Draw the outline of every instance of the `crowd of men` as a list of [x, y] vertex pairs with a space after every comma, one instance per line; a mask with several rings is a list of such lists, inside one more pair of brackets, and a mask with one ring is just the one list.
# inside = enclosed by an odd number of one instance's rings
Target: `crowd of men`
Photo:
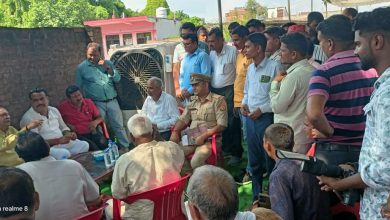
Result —
[[[98, 125], [107, 120], [118, 139], [119, 147], [132, 149], [120, 157], [115, 165], [111, 189], [113, 197], [122, 199], [134, 193], [148, 190], [178, 180], [183, 172], [193, 172], [187, 190], [188, 198], [182, 209], [189, 219], [309, 219], [331, 219], [329, 207], [334, 194], [325, 191], [344, 191], [350, 189], [364, 189], [360, 202], [360, 218], [368, 220], [390, 218], [390, 203], [386, 205], [390, 190], [390, 116], [390, 8], [378, 8], [370, 12], [357, 13], [355, 9], [347, 8], [339, 15], [334, 15], [326, 19], [318, 12], [309, 13], [306, 24], [288, 23], [282, 26], [267, 26], [259, 20], [251, 19], [244, 25], [234, 22], [228, 25], [231, 42], [225, 42], [222, 29], [212, 28], [209, 32], [204, 26], [197, 29], [193, 23], [183, 23], [180, 29], [182, 42], [175, 47], [173, 59], [173, 75], [176, 97], [164, 92], [162, 80], [154, 77], [147, 81], [148, 94], [140, 114], [133, 115], [127, 123], [130, 139], [126, 135], [114, 85], [121, 77], [111, 62], [101, 59], [101, 46], [96, 43], [89, 43], [86, 52], [87, 59], [77, 67], [75, 85], [70, 85], [65, 92], [67, 99], [60, 104], [58, 109], [49, 105], [49, 96], [44, 88], [36, 88], [30, 91], [31, 108], [24, 114], [20, 122], [21, 132], [10, 126], [10, 116], [5, 107], [0, 107], [0, 166], [10, 167], [0, 169], [0, 218], [16, 217], [31, 219], [69, 219], [88, 213], [88, 208], [101, 204], [98, 187], [91, 177], [79, 163], [66, 159], [76, 154], [105, 148], [107, 143]], [[212, 137], [216, 134], [221, 134], [214, 140], [226, 157], [230, 157], [228, 164], [234, 166], [241, 164], [243, 149], [242, 142], [247, 144], [248, 158], [244, 180], [252, 179], [252, 201], [256, 202], [263, 191], [263, 177], [269, 175], [269, 194], [272, 210], [254, 209], [250, 212], [238, 212], [238, 199], [237, 186], [232, 176], [222, 169], [204, 164], [212, 153]], [[288, 151], [300, 154], [307, 154], [311, 151], [328, 166], [339, 166], [355, 174], [340, 179], [324, 176], [317, 177], [300, 171], [300, 161], [281, 159], [278, 153]], [[122, 218], [128, 219], [153, 219], [153, 202], [141, 200], [131, 204], [123, 204]], [[1, 207], [27, 207], [27, 209], [9, 212]], [[107, 218], [112, 218], [112, 202], [108, 201]], [[156, 132], [161, 139], [156, 140]]]

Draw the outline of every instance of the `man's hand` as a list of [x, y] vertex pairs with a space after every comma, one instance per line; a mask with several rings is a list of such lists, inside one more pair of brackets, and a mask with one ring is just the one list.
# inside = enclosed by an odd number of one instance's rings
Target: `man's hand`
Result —
[[188, 91], [187, 89], [183, 89], [181, 92], [182, 97], [185, 98], [189, 98], [191, 95]]
[[198, 136], [195, 140], [195, 145], [198, 146], [203, 145], [205, 143], [205, 139], [207, 139], [202, 135]]
[[32, 120], [27, 126], [26, 124], [26, 129], [28, 130], [36, 128], [42, 125], [43, 124], [43, 120], [41, 119], [36, 119]]
[[334, 130], [332, 127], [329, 127], [329, 133], [327, 133], [331, 135], [327, 135], [323, 133], [322, 133], [316, 129], [312, 128], [310, 133], [311, 137], [311, 138], [315, 139], [322, 138], [331, 138], [329, 137], [333, 136]]
[[283, 71], [284, 72], [279, 72], [277, 75], [273, 80], [273, 81], [280, 82], [286, 77], [287, 73]]
[[240, 110], [242, 115], [246, 117], [248, 117], [248, 113], [249, 115], [250, 113], [248, 106], [248, 105], [245, 104], [241, 106]]
[[98, 63], [98, 65], [100, 65], [106, 70], [108, 74], [112, 75], [113, 74], [113, 70], [112, 69], [104, 59], [100, 59]]
[[64, 137], [68, 137], [72, 140], [78, 139], [77, 138], [77, 136], [75, 132], [72, 132], [68, 131], [64, 133]]
[[262, 114], [261, 110], [259, 109], [261, 108], [257, 108], [254, 112], [249, 113], [248, 116], [249, 117], [253, 120], [255, 120], [259, 118]]
[[58, 144], [68, 144], [70, 142], [71, 138], [72, 137], [66, 136], [64, 136], [60, 138], [59, 137]]
[[99, 120], [93, 120], [95, 121], [91, 121], [88, 126], [90, 131], [92, 132], [97, 130], [96, 129], [98, 125], [100, 122]]
[[321, 188], [321, 190], [326, 191], [330, 191], [337, 190], [336, 188], [336, 184], [339, 180], [339, 179], [331, 177], [324, 176], [320, 176], [316, 178], [319, 180], [319, 184], [322, 185]]
[[182, 101], [180, 102], [184, 101], [184, 99], [181, 93], [181, 92], [178, 94], [176, 94], [176, 98], [180, 101]]
[[178, 132], [176, 131], [172, 131], [171, 138], [170, 136], [170, 141], [174, 142], [178, 144], [180, 141], [180, 137]]

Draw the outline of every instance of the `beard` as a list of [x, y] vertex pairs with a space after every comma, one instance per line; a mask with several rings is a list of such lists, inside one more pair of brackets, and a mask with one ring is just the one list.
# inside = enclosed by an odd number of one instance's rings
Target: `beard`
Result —
[[367, 70], [371, 69], [371, 68], [375, 67], [375, 61], [373, 57], [372, 56], [370, 57], [362, 58], [361, 56], [361, 68], [366, 71]]

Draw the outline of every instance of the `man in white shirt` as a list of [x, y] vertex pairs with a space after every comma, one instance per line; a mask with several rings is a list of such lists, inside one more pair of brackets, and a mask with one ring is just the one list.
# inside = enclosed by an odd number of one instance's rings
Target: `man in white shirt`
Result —
[[46, 90], [42, 88], [37, 88], [30, 91], [29, 96], [31, 103], [31, 107], [23, 116], [20, 122], [20, 127], [24, 127], [32, 121], [35, 120], [43, 120], [42, 125], [31, 130], [38, 133], [48, 142], [51, 147], [50, 149], [50, 153], [54, 158], [59, 159], [66, 159], [72, 155], [80, 153], [87, 152], [89, 148], [88, 142], [78, 140], [76, 133], [70, 131], [64, 122], [60, 113], [56, 108], [49, 106], [49, 102]]
[[240, 161], [243, 150], [241, 143], [241, 129], [239, 115], [234, 116], [233, 112], [234, 108], [233, 101], [234, 87], [234, 83], [236, 76], [236, 62], [237, 52], [236, 48], [225, 44], [222, 31], [218, 27], [211, 29], [208, 35], [208, 41], [211, 52], [210, 53], [210, 57], [212, 66], [211, 83], [211, 92], [212, 92], [225, 97], [227, 105], [228, 119], [228, 127], [222, 132], [222, 148], [224, 153], [232, 156], [228, 163], [231, 165], [237, 165]]
[[259, 194], [262, 190], [263, 169], [267, 167], [267, 172], [271, 173], [274, 163], [265, 153], [263, 147], [263, 138], [265, 129], [271, 124], [273, 123], [273, 115], [270, 101], [269, 92], [272, 81], [278, 72], [282, 70], [281, 64], [265, 57], [265, 50], [267, 42], [266, 37], [261, 33], [253, 33], [248, 36], [248, 39], [245, 44], [245, 49], [246, 57], [253, 59], [253, 63], [248, 68], [244, 91], [244, 97], [242, 101], [241, 112], [244, 117], [246, 117], [248, 152], [248, 159], [252, 174], [252, 183], [253, 201], [257, 200]]
[[[153, 139], [153, 132], [152, 123], [148, 117], [137, 114], [130, 118], [127, 124], [131, 137], [136, 145], [134, 149], [127, 153], [122, 155], [117, 161], [114, 170], [111, 187], [113, 196], [120, 199], [128, 197], [131, 194], [146, 191], [176, 181], [180, 179], [180, 173], [184, 160], [184, 153], [180, 146], [173, 142], [168, 141], [158, 142]], [[152, 219], [153, 207], [153, 203], [148, 200], [140, 200], [130, 205], [125, 203], [125, 211], [122, 217], [125, 219], [131, 217], [131, 219], [147, 220]], [[105, 209], [109, 211], [112, 210], [112, 207]]]
[[279, 73], [272, 82], [270, 92], [271, 102], [271, 106], [274, 113], [274, 123], [284, 123], [292, 127], [294, 131], [294, 144], [293, 151], [303, 154], [306, 154], [313, 140], [308, 137], [304, 128], [304, 121], [310, 77], [314, 69], [314, 67], [307, 61], [306, 56], [308, 44], [305, 36], [300, 33], [291, 33], [281, 38], [281, 63], [288, 67], [287, 72]]
[[179, 114], [178, 106], [175, 98], [163, 91], [162, 80], [156, 77], [151, 77], [147, 82], [148, 93], [148, 97], [146, 98], [142, 108], [142, 112], [152, 121], [153, 125], [157, 127], [159, 133], [164, 140], [169, 140], [171, 133], [170, 129], [174, 126], [180, 115]]
[[40, 204], [39, 208], [36, 212], [36, 219], [59, 220], [68, 220], [80, 216], [89, 212], [87, 206], [92, 205], [98, 205], [101, 201], [99, 197], [99, 187], [82, 165], [73, 160], [57, 160], [49, 155], [49, 147], [45, 140], [38, 134], [34, 132], [29, 131], [20, 133], [17, 145], [15, 150], [18, 154], [26, 163], [17, 166], [28, 173], [33, 179], [35, 188], [39, 195]]

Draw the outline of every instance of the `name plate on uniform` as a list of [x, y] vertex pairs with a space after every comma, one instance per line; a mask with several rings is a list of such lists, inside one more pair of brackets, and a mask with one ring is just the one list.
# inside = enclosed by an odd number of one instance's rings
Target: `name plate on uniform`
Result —
[[261, 83], [269, 83], [271, 81], [271, 77], [266, 75], [261, 75], [260, 80]]

